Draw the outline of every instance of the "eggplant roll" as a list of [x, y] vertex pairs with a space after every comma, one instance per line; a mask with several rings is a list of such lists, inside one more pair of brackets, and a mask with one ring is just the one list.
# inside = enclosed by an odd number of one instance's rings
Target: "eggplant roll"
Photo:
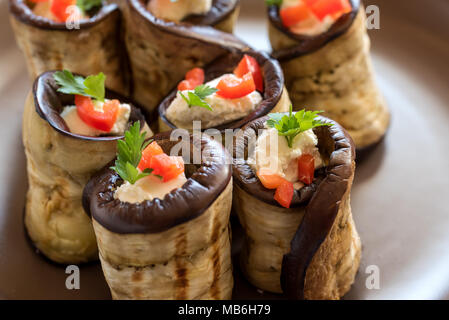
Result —
[[15, 34], [16, 40], [25, 57], [30, 76], [33, 80], [45, 71], [66, 69], [83, 75], [96, 74], [103, 71], [107, 77], [106, 87], [122, 94], [128, 94], [129, 73], [126, 68], [126, 54], [121, 39], [121, 15], [117, 4], [104, 4], [91, 18], [79, 20], [79, 29], [68, 29], [65, 23], [60, 23], [34, 14], [32, 10], [33, 3], [25, 0], [10, 0], [11, 23]]
[[[83, 202], [85, 208], [91, 215], [98, 243], [103, 271], [114, 299], [231, 299], [233, 284], [231, 257], [229, 219], [232, 202], [232, 179], [231, 164], [225, 164], [225, 158], [229, 156], [222, 145], [203, 135], [196, 143], [191, 136], [190, 145], [201, 150], [201, 165], [186, 164], [185, 170], [187, 181], [182, 187], [173, 190], [162, 199], [157, 198], [139, 203], [122, 202], [114, 197], [114, 192], [124, 182], [115, 172], [107, 168], [90, 180], [84, 191]], [[153, 137], [166, 153], [170, 155], [170, 151], [179, 141], [170, 141], [168, 133]]]
[[[264, 187], [246, 160], [235, 158], [233, 168], [234, 186], [234, 209], [237, 213], [246, 235], [241, 257], [241, 265], [243, 272], [251, 283], [260, 289], [276, 293], [284, 293], [289, 299], [339, 299], [349, 290], [358, 269], [361, 253], [361, 243], [352, 218], [350, 202], [350, 193], [354, 175], [355, 163], [355, 153], [352, 140], [346, 131], [336, 123], [321, 116], [322, 121], [333, 123], [332, 127], [320, 127], [313, 129], [318, 139], [318, 148], [327, 165], [324, 169], [317, 170], [313, 183], [294, 192], [292, 203], [289, 209], [281, 207], [274, 199], [274, 191]], [[235, 146], [234, 152], [241, 152], [240, 148], [248, 151], [248, 138], [263, 129], [268, 116], [249, 123], [243, 130], [244, 143]]]
[[175, 86], [183, 77], [187, 71], [195, 67], [202, 67], [230, 50], [242, 49], [247, 46], [226, 31], [230, 32], [238, 15], [238, 1], [214, 1], [214, 5], [209, 15], [193, 17], [180, 23], [172, 22], [157, 18], [146, 8], [148, 0], [128, 0], [128, 4], [124, 8], [126, 33], [125, 40], [130, 62], [133, 82], [134, 99], [149, 111], [153, 111], [159, 103]]
[[[284, 86], [284, 79], [282, 70], [278, 62], [267, 55], [266, 53], [255, 51], [251, 49], [247, 49], [240, 52], [236, 52], [230, 53], [215, 60], [205, 67], [205, 82], [210, 81], [227, 73], [232, 73], [235, 68], [244, 55], [248, 55], [256, 59], [260, 66], [264, 82], [264, 86], [263, 99], [254, 111], [243, 118], [230, 122], [226, 122], [220, 125], [214, 127], [219, 130], [240, 128], [247, 123], [272, 112], [287, 112], [291, 102], [287, 92]], [[158, 108], [159, 118], [159, 131], [161, 132], [179, 128], [188, 129], [192, 129], [192, 123], [188, 123], [181, 121], [173, 123], [166, 117], [167, 109], [176, 97], [178, 90], [174, 89], [161, 103]]]
[[[93, 174], [102, 168], [115, 157], [117, 141], [123, 136], [97, 137], [90, 137], [77, 135], [70, 132], [60, 113], [64, 105], [73, 104], [73, 95], [68, 95], [57, 92], [58, 86], [53, 78], [54, 72], [47, 72], [36, 79], [32, 92], [27, 98], [23, 118], [23, 140], [27, 161], [29, 188], [27, 195], [25, 215], [25, 226], [32, 241], [39, 250], [50, 259], [59, 263], [78, 263], [98, 259], [97, 246], [91, 221], [86, 215], [82, 206], [82, 193], [85, 185]], [[145, 123], [142, 113], [132, 105], [129, 123], [137, 121]], [[107, 90], [105, 97], [119, 99], [124, 102], [129, 102], [119, 95]]]
[[273, 50], [273, 56], [279, 60], [284, 71], [287, 87], [294, 105], [299, 108], [306, 108], [312, 110], [324, 110], [326, 116], [333, 119], [342, 125], [351, 135], [358, 150], [367, 148], [381, 141], [389, 126], [390, 114], [385, 101], [376, 84], [370, 54], [370, 43], [365, 24], [366, 16], [359, 0], [351, 0], [352, 12], [343, 15], [332, 25], [328, 31], [317, 36], [307, 36], [294, 34], [283, 26], [279, 14], [279, 8], [271, 5], [268, 10], [270, 23], [269, 28], [270, 39]]

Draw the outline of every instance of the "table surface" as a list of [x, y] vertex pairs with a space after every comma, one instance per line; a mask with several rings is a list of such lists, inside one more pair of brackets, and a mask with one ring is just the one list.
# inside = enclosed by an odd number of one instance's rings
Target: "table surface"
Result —
[[[446, 201], [449, 195], [449, 176], [447, 171], [449, 160], [449, 89], [449, 78], [449, 0], [435, 0], [426, 2], [427, 8], [422, 9], [423, 2], [418, 0], [367, 0], [364, 5], [379, 4], [381, 26], [380, 30], [371, 30], [372, 54], [379, 84], [392, 110], [392, 123], [387, 139], [370, 156], [358, 165], [352, 196], [352, 206], [355, 221], [363, 243], [363, 258], [353, 289], [346, 295], [345, 299], [449, 299], [449, 207]], [[65, 269], [47, 262], [33, 252], [26, 242], [22, 222], [24, 199], [27, 186], [25, 160], [21, 139], [21, 119], [24, 101], [30, 87], [23, 58], [16, 46], [8, 20], [7, 1], [0, 0], [0, 136], [4, 137], [0, 154], [0, 247], [0, 298], [41, 299], [108, 299], [110, 296], [99, 266], [95, 264], [81, 267], [81, 290], [69, 291], [65, 289]], [[242, 11], [236, 34], [258, 49], [269, 50], [264, 7], [261, 0], [242, 0]], [[239, 280], [235, 293], [236, 298], [271, 298], [274, 296], [258, 293], [244, 281]], [[369, 290], [366, 286], [369, 267], [374, 265], [380, 269], [380, 289]], [[39, 275], [45, 269], [45, 278]]]

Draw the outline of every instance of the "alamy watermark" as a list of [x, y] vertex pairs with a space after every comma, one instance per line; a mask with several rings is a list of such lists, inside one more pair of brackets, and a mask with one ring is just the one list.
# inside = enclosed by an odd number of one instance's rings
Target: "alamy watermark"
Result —
[[[364, 9], [367, 17], [366, 22], [366, 28], [369, 30], [377, 29], [376, 30], [380, 29], [380, 8], [376, 5], [369, 5]], [[80, 29], [80, 21], [82, 18], [82, 13], [78, 6], [72, 5], [67, 7], [66, 12], [68, 15], [66, 22], [66, 29], [71, 30], [76, 29], [76, 30]]]
[[366, 21], [366, 27], [369, 31], [374, 29], [379, 30], [380, 28], [380, 10], [378, 6], [376, 5], [368, 5], [365, 10], [367, 18]]
[[376, 265], [370, 265], [366, 267], [365, 272], [368, 275], [365, 281], [365, 287], [369, 290], [380, 290], [380, 278], [381, 280], [380, 268]]
[[65, 284], [66, 288], [69, 290], [79, 290], [80, 288], [80, 270], [78, 266], [74, 265], [70, 265], [66, 267], [65, 272], [65, 273], [69, 275], [66, 279]]

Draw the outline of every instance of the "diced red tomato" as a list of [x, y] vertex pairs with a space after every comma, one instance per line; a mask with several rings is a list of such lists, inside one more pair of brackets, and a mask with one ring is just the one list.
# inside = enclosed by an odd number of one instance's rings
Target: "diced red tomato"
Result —
[[323, 20], [327, 15], [331, 15], [332, 17], [337, 18], [343, 14], [351, 11], [351, 5], [349, 1], [350, 0], [306, 0], [312, 12], [316, 15], [318, 19]]
[[282, 182], [276, 190], [274, 198], [280, 205], [286, 208], [290, 208], [291, 203], [293, 198], [294, 190], [293, 183], [290, 182], [286, 180]]
[[178, 86], [178, 90], [182, 91], [185, 90], [192, 90], [196, 88], [198, 86], [204, 83], [205, 76], [204, 71], [203, 69], [199, 68], [194, 68], [186, 73], [185, 80], [181, 81]]
[[217, 94], [224, 98], [231, 99], [237, 99], [245, 96], [255, 91], [256, 88], [253, 77], [251, 73], [247, 73], [241, 78], [234, 77], [228, 76], [221, 79], [217, 86]]
[[109, 132], [115, 124], [118, 114], [120, 104], [118, 100], [111, 100], [104, 103], [103, 108], [103, 112], [95, 110], [94, 104], [91, 98], [79, 95], [75, 95], [75, 104], [77, 108], [77, 113], [82, 120], [88, 125], [94, 128], [105, 132]]
[[314, 177], [315, 165], [314, 157], [312, 155], [308, 154], [302, 154], [298, 159], [298, 178], [299, 180], [307, 185], [310, 185], [313, 181]]
[[165, 154], [156, 155], [151, 157], [150, 164], [150, 168], [153, 169], [153, 174], [161, 176], [163, 178], [163, 182], [169, 181], [179, 176], [184, 170], [184, 163], [182, 157], [171, 157]]
[[76, 5], [76, 0], [53, 0], [51, 4], [51, 6], [50, 10], [58, 21], [59, 22], [65, 22], [70, 15], [70, 13], [67, 13], [67, 8], [72, 5]]
[[300, 22], [308, 19], [312, 13], [310, 9], [305, 3], [301, 2], [298, 3], [298, 4], [294, 6], [290, 6], [282, 9], [280, 11], [281, 20], [284, 26], [288, 28]]
[[186, 75], [185, 79], [198, 84], [199, 85], [204, 83], [205, 77], [204, 70], [201, 68], [194, 68], [186, 73]]
[[234, 73], [237, 77], [241, 78], [246, 74], [250, 72], [252, 74], [256, 87], [257, 91], [263, 92], [264, 90], [264, 86], [262, 73], [259, 65], [256, 59], [255, 58], [245, 54], [241, 61], [239, 63], [237, 67], [234, 71]]
[[153, 141], [143, 150], [141, 160], [138, 166], [138, 168], [142, 171], [147, 168], [150, 168], [151, 160], [153, 156], [159, 155], [164, 153], [162, 149], [156, 141]]
[[265, 188], [270, 189], [275, 189], [281, 185], [286, 180], [278, 175], [272, 174], [261, 174], [259, 171], [257, 175], [257, 176]]
[[187, 90], [192, 90], [196, 88], [195, 84], [187, 80], [182, 80], [178, 85], [178, 90], [182, 91]]
[[30, 0], [31, 2], [35, 3], [46, 2], [51, 0]]
[[142, 153], [142, 157], [138, 167], [142, 172], [146, 169], [153, 169], [152, 174], [156, 175], [161, 176], [164, 182], [169, 181], [179, 176], [184, 170], [184, 162], [182, 157], [172, 157], [165, 154], [161, 147], [160, 147], [156, 141], [154, 141], [148, 145]]

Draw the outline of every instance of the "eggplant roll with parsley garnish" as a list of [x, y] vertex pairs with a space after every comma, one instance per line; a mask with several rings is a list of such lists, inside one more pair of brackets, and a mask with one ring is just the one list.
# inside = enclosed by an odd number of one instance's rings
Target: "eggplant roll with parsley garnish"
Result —
[[341, 124], [351, 135], [358, 150], [365, 149], [378, 143], [386, 133], [390, 120], [390, 113], [383, 97], [376, 84], [370, 54], [370, 43], [365, 26], [366, 16], [359, 0], [321, 0], [317, 1], [295, 0], [289, 1], [277, 1], [279, 5], [271, 5], [268, 9], [270, 23], [269, 32], [274, 57], [279, 60], [284, 71], [287, 87], [294, 105], [299, 108], [305, 107], [312, 110], [324, 110], [326, 115]]
[[[118, 156], [113, 167], [107, 168], [92, 178], [85, 188], [83, 202], [85, 208], [91, 215], [98, 243], [103, 271], [114, 299], [231, 299], [233, 284], [231, 257], [229, 219], [232, 201], [232, 173], [228, 154], [220, 143], [206, 136], [195, 139], [191, 137], [182, 142], [171, 141], [169, 133], [158, 135], [145, 143], [145, 136], [139, 136], [137, 129], [132, 126], [124, 141], [120, 141]], [[171, 154], [181, 142], [188, 152], [182, 156], [194, 158], [193, 153], [199, 151], [200, 164], [184, 164], [183, 157]]]
[[[32, 91], [26, 101], [23, 119], [23, 141], [26, 153], [29, 185], [26, 204], [25, 225], [31, 240], [42, 253], [52, 260], [59, 263], [78, 263], [98, 259], [97, 246], [91, 222], [84, 212], [81, 199], [84, 186], [93, 174], [115, 158], [117, 144], [117, 140], [123, 138], [125, 130], [134, 122], [145, 123], [142, 113], [125, 98], [104, 88], [104, 75], [89, 76], [85, 79], [68, 71], [62, 72], [47, 72], [37, 78]], [[150, 131], [146, 125], [145, 130]]]
[[286, 112], [291, 103], [284, 85], [283, 74], [278, 62], [271, 58], [267, 54], [250, 50], [239, 52], [231, 53], [214, 61], [203, 69], [195, 68], [186, 73], [185, 79], [179, 83], [177, 89], [173, 90], [162, 102], [158, 107], [159, 115], [159, 131], [165, 131], [177, 128], [193, 129], [193, 121], [201, 121], [202, 129], [213, 128], [219, 129], [240, 128], [248, 122], [272, 112]]
[[236, 48], [245, 49], [246, 45], [230, 34], [238, 14], [238, 0], [229, 1], [221, 0], [210, 1], [200, 0], [180, 0], [176, 1], [164, 0], [128, 0], [124, 10], [126, 29], [125, 41], [129, 55], [134, 87], [134, 98], [149, 111], [153, 111], [161, 100], [171, 91], [190, 69], [203, 66], [227, 52]]
[[335, 122], [311, 112], [302, 110], [296, 113], [274, 114], [255, 120], [244, 127], [243, 132], [234, 148], [235, 157], [233, 166], [234, 188], [234, 207], [245, 230], [246, 238], [241, 255], [241, 267], [248, 280], [257, 287], [270, 292], [281, 293], [292, 299], [339, 299], [350, 289], [359, 265], [361, 253], [361, 243], [353, 221], [350, 203], [350, 195], [355, 166], [355, 153], [353, 142], [347, 132]]
[[107, 87], [122, 94], [128, 94], [128, 72], [125, 65], [126, 55], [121, 39], [121, 14], [116, 4], [107, 4], [99, 0], [10, 0], [11, 23], [14, 30], [17, 42], [25, 56], [29, 73], [32, 80], [45, 71], [67, 69], [80, 74], [86, 75], [104, 72], [107, 77]]

